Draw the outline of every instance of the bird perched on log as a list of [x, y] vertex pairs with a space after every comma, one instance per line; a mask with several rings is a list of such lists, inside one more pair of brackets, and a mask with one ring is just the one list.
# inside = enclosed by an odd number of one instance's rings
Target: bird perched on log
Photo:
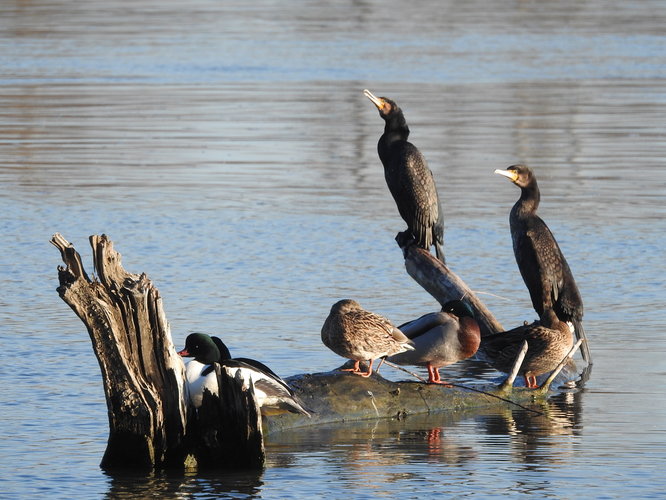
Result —
[[553, 309], [549, 308], [542, 313], [540, 321], [518, 327], [511, 330], [490, 335], [482, 338], [479, 350], [490, 364], [498, 370], [506, 373], [510, 372], [524, 341], [528, 342], [528, 349], [520, 369], [518, 373], [524, 375], [527, 388], [537, 388], [536, 376], [553, 371], [569, 352], [573, 345], [572, 331], [569, 325], [559, 319]]
[[[343, 369], [367, 378], [372, 374], [372, 366], [375, 359], [414, 349], [411, 341], [387, 319], [379, 315], [363, 309], [357, 301], [346, 299], [335, 303], [325, 321], [321, 331], [322, 342], [335, 353], [341, 356], [356, 361], [352, 369]], [[360, 361], [369, 361], [367, 373], [360, 370]]]
[[310, 416], [308, 412], [288, 384], [262, 363], [244, 358], [238, 359], [232, 359], [228, 349], [219, 338], [200, 333], [191, 333], [186, 339], [185, 349], [177, 353], [184, 357], [195, 357], [186, 364], [186, 376], [190, 400], [195, 408], [199, 408], [202, 403], [204, 389], [210, 391], [212, 395], [218, 396], [218, 384], [214, 366], [215, 361], [224, 367], [240, 369], [242, 379], [246, 382], [252, 381], [255, 389], [255, 396], [260, 407], [262, 415], [273, 415], [286, 412], [299, 413]]
[[202, 404], [204, 390], [208, 390], [212, 394], [217, 396], [218, 392], [218, 385], [216, 373], [213, 368], [213, 364], [219, 360], [220, 355], [219, 350], [208, 335], [200, 333], [191, 333], [186, 339], [185, 348], [177, 353], [181, 356], [194, 358], [186, 363], [185, 371], [189, 397], [190, 401], [195, 408], [200, 408]]
[[440, 312], [427, 314], [417, 319], [398, 327], [414, 344], [414, 350], [405, 352], [389, 357], [388, 361], [402, 365], [414, 365], [427, 367], [429, 377], [427, 383], [446, 384], [440, 377], [439, 369], [470, 357], [476, 353], [479, 347], [481, 338], [479, 325], [474, 318], [473, 312], [469, 306], [460, 300], [454, 300], [444, 304]]
[[232, 358], [228, 348], [219, 337], [210, 337], [220, 352], [219, 362], [221, 366], [233, 369], [240, 369], [244, 381], [252, 380], [255, 388], [255, 394], [263, 416], [275, 415], [287, 412], [303, 414], [310, 417], [311, 410], [307, 410], [304, 404], [289, 385], [266, 365], [256, 360], [248, 358]]
[[521, 189], [520, 197], [511, 210], [509, 220], [515, 258], [523, 279], [528, 289], [534, 309], [540, 317], [547, 309], [552, 308], [560, 320], [573, 323], [577, 338], [582, 339], [581, 352], [588, 363], [592, 363], [590, 352], [582, 322], [583, 314], [583, 303], [580, 293], [569, 266], [554, 237], [546, 224], [536, 213], [540, 200], [540, 192], [535, 175], [529, 167], [522, 165], [514, 165], [505, 170], [496, 169], [495, 173], [506, 177]]
[[364, 93], [378, 109], [380, 116], [385, 120], [385, 130], [378, 143], [378, 154], [383, 165], [386, 183], [397, 205], [398, 211], [408, 226], [408, 230], [418, 246], [427, 250], [434, 245], [437, 258], [445, 264], [445, 259], [443, 251], [444, 225], [442, 208], [433, 176], [423, 155], [408, 139], [410, 131], [402, 111], [393, 100], [383, 97], [377, 97], [366, 89]]

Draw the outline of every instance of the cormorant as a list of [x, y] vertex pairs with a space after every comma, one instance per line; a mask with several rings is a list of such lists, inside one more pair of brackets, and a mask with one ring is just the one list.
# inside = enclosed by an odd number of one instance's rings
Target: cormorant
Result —
[[525, 377], [526, 387], [531, 388], [537, 388], [536, 376], [553, 371], [569, 352], [573, 345], [572, 332], [568, 324], [560, 320], [552, 309], [548, 308], [541, 315], [540, 321], [518, 327], [509, 331], [497, 333], [483, 337], [479, 351], [483, 353], [490, 364], [500, 371], [507, 373], [511, 370], [524, 341], [528, 341], [528, 349], [519, 371]]
[[401, 216], [408, 225], [408, 229], [418, 245], [427, 250], [434, 245], [437, 258], [445, 263], [443, 249], [444, 227], [443, 214], [434, 178], [424, 157], [416, 147], [407, 140], [410, 132], [402, 111], [394, 101], [384, 97], [375, 97], [367, 88], [364, 93], [378, 109], [380, 115], [385, 121], [385, 130], [378, 143], [378, 154], [384, 167], [385, 179]]
[[572, 273], [553, 235], [545, 223], [536, 213], [540, 199], [540, 193], [535, 175], [529, 167], [522, 165], [514, 165], [505, 170], [496, 169], [495, 173], [506, 177], [521, 189], [521, 194], [510, 213], [510, 224], [515, 258], [524, 281], [529, 291], [534, 310], [541, 316], [545, 310], [552, 308], [560, 320], [572, 323], [577, 337], [583, 340], [581, 351], [586, 362], [592, 363], [588, 344], [582, 324], [583, 312], [583, 302]]
[[[335, 303], [325, 321], [321, 331], [322, 342], [335, 353], [345, 358], [355, 361], [353, 369], [342, 369], [368, 378], [372, 373], [372, 366], [375, 359], [382, 358], [408, 350], [414, 349], [411, 341], [387, 319], [382, 316], [368, 311], [362, 308], [359, 303], [351, 299], [345, 299]], [[369, 361], [368, 371], [363, 373], [360, 369], [360, 361]]]
[[440, 379], [439, 369], [470, 357], [476, 353], [479, 347], [481, 338], [479, 325], [474, 318], [471, 308], [459, 299], [444, 304], [440, 312], [430, 313], [398, 327], [404, 334], [414, 342], [414, 350], [401, 353], [387, 359], [392, 362], [403, 365], [425, 366], [428, 371], [428, 383], [448, 384]]

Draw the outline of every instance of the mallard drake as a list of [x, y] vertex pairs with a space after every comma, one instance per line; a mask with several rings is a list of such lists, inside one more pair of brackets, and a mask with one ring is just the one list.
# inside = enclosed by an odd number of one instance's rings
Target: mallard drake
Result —
[[[356, 361], [353, 368], [344, 370], [366, 377], [372, 375], [372, 366], [375, 359], [414, 349], [411, 341], [387, 319], [379, 315], [363, 309], [358, 302], [350, 299], [344, 299], [335, 303], [325, 321], [321, 331], [322, 342], [335, 353], [341, 356]], [[369, 364], [367, 372], [360, 371], [360, 361], [368, 360]]]
[[219, 362], [223, 367], [240, 369], [241, 377], [246, 381], [252, 380], [255, 388], [255, 395], [260, 406], [262, 415], [268, 416], [287, 412], [304, 414], [309, 417], [312, 410], [308, 410], [289, 385], [266, 365], [256, 360], [247, 358], [232, 358], [229, 350], [222, 340], [213, 335], [212, 339], [220, 353]]
[[539, 321], [504, 332], [493, 334], [482, 338], [480, 350], [491, 365], [498, 370], [507, 373], [511, 371], [512, 367], [524, 341], [528, 342], [528, 349], [520, 369], [518, 373], [524, 376], [527, 388], [537, 388], [536, 376], [540, 375], [554, 370], [570, 351], [573, 345], [572, 329], [569, 324], [559, 320], [553, 309], [548, 309], [543, 312]]
[[212, 368], [214, 362], [218, 361], [220, 354], [218, 349], [212, 339], [208, 335], [200, 333], [191, 333], [186, 339], [185, 348], [177, 353], [181, 356], [194, 358], [186, 363], [186, 368], [185, 372], [189, 396], [190, 401], [195, 408], [199, 408], [202, 403], [204, 390], [208, 390], [213, 395], [218, 396], [218, 386], [216, 374]]
[[390, 192], [396, 203], [399, 213], [408, 226], [408, 230], [418, 246], [428, 250], [434, 245], [437, 258], [445, 262], [443, 250], [444, 226], [443, 213], [434, 178], [422, 153], [408, 139], [410, 131], [401, 108], [392, 100], [385, 97], [377, 97], [365, 88], [364, 94], [377, 108], [381, 117], [385, 122], [384, 132], [378, 142], [378, 153], [384, 168], [385, 179]]
[[547, 309], [552, 308], [560, 320], [573, 323], [577, 338], [582, 339], [581, 351], [585, 360], [591, 364], [591, 356], [582, 323], [584, 308], [580, 293], [569, 266], [556, 240], [546, 224], [536, 213], [540, 200], [540, 192], [536, 177], [531, 169], [524, 165], [514, 165], [505, 170], [496, 169], [495, 173], [504, 176], [521, 189], [520, 197], [511, 210], [509, 220], [515, 258], [521, 274], [529, 292], [533, 306], [539, 317]]
[[460, 300], [455, 300], [445, 303], [440, 312], [427, 314], [417, 319], [402, 325], [398, 327], [414, 344], [414, 350], [401, 353], [387, 358], [391, 362], [402, 365], [426, 366], [428, 372], [428, 383], [447, 384], [440, 379], [439, 369], [470, 357], [476, 353], [479, 347], [481, 339], [479, 326], [469, 305]]

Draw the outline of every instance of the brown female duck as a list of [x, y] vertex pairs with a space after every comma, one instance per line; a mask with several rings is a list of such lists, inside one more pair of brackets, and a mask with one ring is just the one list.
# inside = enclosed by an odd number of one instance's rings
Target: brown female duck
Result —
[[480, 349], [490, 364], [498, 370], [507, 373], [511, 371], [512, 367], [524, 341], [528, 342], [528, 349], [519, 372], [525, 379], [527, 388], [537, 388], [536, 376], [553, 371], [569, 352], [573, 345], [573, 338], [570, 326], [566, 323], [559, 320], [553, 309], [548, 308], [542, 313], [540, 321], [518, 327], [509, 331], [493, 334], [482, 338]]
[[[363, 309], [358, 302], [350, 299], [345, 299], [337, 302], [332, 307], [329, 315], [326, 319], [321, 331], [322, 342], [335, 353], [341, 356], [356, 361], [353, 368], [344, 370], [366, 377], [372, 375], [372, 366], [374, 360], [409, 350], [414, 349], [410, 340], [386, 318]], [[369, 362], [368, 372], [362, 372], [359, 365], [361, 360]]]

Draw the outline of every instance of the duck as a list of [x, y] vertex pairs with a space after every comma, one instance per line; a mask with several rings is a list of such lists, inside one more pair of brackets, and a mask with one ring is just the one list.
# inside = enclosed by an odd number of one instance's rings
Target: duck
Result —
[[304, 404], [288, 384], [266, 365], [259, 361], [248, 358], [232, 358], [229, 349], [219, 337], [214, 336], [210, 337], [220, 353], [218, 360], [221, 366], [233, 369], [239, 369], [243, 381], [252, 381], [255, 389], [255, 394], [263, 416], [271, 416], [289, 412], [304, 415], [310, 418], [313, 411], [306, 408]]
[[480, 328], [469, 305], [461, 300], [454, 300], [445, 303], [439, 312], [430, 313], [398, 327], [414, 344], [414, 350], [404, 352], [387, 358], [388, 361], [401, 365], [425, 366], [428, 371], [428, 383], [450, 385], [441, 379], [439, 369], [465, 359], [472, 357], [478, 350], [481, 340]]
[[[340, 356], [354, 361], [353, 368], [341, 369], [363, 377], [369, 377], [372, 373], [374, 360], [414, 349], [413, 342], [397, 328], [386, 318], [378, 314], [363, 309], [359, 303], [352, 299], [344, 299], [334, 303], [321, 329], [321, 338], [324, 345]], [[366, 372], [360, 369], [360, 361], [367, 361], [369, 365]]]
[[542, 314], [539, 320], [527, 325], [523, 325], [508, 331], [493, 334], [482, 337], [479, 351], [483, 353], [486, 360], [496, 369], [506, 373], [510, 372], [524, 341], [528, 342], [528, 349], [520, 369], [518, 373], [524, 376], [526, 388], [534, 389], [538, 387], [536, 377], [554, 370], [570, 351], [573, 345], [573, 327], [568, 323], [560, 320], [552, 308], [548, 308]]
[[220, 354], [216, 345], [208, 335], [201, 333], [192, 333], [187, 336], [184, 349], [177, 353], [183, 357], [193, 357], [193, 359], [187, 362], [185, 366], [185, 371], [190, 403], [197, 409], [201, 407], [205, 390], [209, 391], [213, 396], [218, 396], [218, 381], [212, 364], [219, 360]]
[[496, 169], [494, 173], [507, 178], [521, 190], [520, 197], [511, 210], [509, 218], [514, 254], [520, 273], [527, 288], [535, 311], [540, 317], [547, 308], [552, 308], [560, 320], [573, 323], [577, 338], [582, 339], [581, 352], [584, 360], [591, 365], [592, 359], [582, 322], [584, 310], [582, 298], [572, 272], [555, 238], [547, 225], [537, 214], [541, 196], [536, 177], [532, 169], [525, 165], [511, 165], [506, 170]]

